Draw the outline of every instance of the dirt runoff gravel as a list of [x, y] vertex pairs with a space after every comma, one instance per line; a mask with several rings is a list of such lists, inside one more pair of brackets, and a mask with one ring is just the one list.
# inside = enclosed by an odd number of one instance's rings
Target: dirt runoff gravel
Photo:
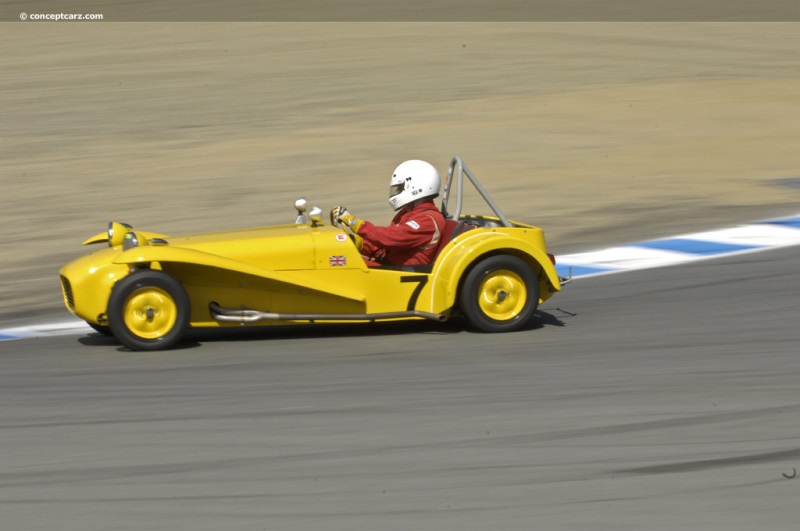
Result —
[[444, 171], [452, 155], [461, 154], [509, 217], [543, 227], [556, 254], [798, 212], [800, 165], [800, 35], [795, 24], [502, 23], [498, 24], [390, 23], [120, 24], [5, 24], [0, 30], [0, 136], [2, 190], [0, 216], [0, 326], [53, 314], [65, 317], [56, 272], [64, 262], [87, 251], [79, 243], [114, 219], [167, 234], [247, 227], [294, 221], [293, 200], [302, 195], [325, 209], [344, 203], [354, 213], [383, 223], [392, 217], [386, 202], [388, 175], [405, 158], [427, 158]]

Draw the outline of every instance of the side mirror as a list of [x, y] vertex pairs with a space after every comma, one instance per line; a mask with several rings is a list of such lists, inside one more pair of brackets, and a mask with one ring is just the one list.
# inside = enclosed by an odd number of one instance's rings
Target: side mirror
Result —
[[295, 223], [298, 224], [304, 224], [309, 222], [308, 218], [305, 214], [307, 207], [307, 202], [305, 197], [301, 197], [295, 201], [295, 208], [298, 213]]
[[313, 226], [315, 227], [322, 222], [323, 214], [321, 207], [315, 206], [310, 209], [308, 217], [309, 217]]

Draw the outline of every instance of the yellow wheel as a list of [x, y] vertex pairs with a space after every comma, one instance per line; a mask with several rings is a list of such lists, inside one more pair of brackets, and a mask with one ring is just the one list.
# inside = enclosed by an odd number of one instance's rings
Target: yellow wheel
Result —
[[513, 271], [500, 269], [492, 272], [484, 277], [478, 288], [478, 305], [485, 316], [496, 321], [506, 321], [519, 315], [524, 308], [528, 298], [527, 288], [522, 278]]
[[484, 259], [469, 271], [463, 283], [460, 295], [460, 307], [470, 324], [479, 330], [485, 332], [502, 332], [519, 330], [527, 326], [533, 318], [539, 302], [539, 285], [536, 273], [527, 262], [517, 257], [508, 255], [498, 255]]
[[162, 338], [168, 334], [174, 327], [177, 316], [177, 305], [170, 295], [162, 289], [152, 286], [148, 286], [134, 290], [123, 304], [123, 318], [127, 329], [140, 338], [151, 340]]
[[109, 300], [108, 311], [109, 326], [114, 336], [126, 346], [134, 350], [157, 350], [170, 348], [182, 338], [188, 325], [190, 308], [188, 296], [180, 283], [169, 275], [160, 271], [144, 270], [133, 273], [120, 281], [114, 287]]

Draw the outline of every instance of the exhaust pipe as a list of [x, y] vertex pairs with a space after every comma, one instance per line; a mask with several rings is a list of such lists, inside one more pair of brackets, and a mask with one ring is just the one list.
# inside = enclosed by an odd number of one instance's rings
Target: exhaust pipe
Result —
[[373, 322], [383, 320], [410, 318], [422, 318], [443, 323], [447, 319], [447, 315], [418, 311], [392, 312], [369, 314], [286, 314], [270, 312], [265, 312], [249, 309], [224, 309], [215, 302], [211, 302], [209, 306], [211, 317], [218, 321], [225, 322], [237, 322], [243, 325], [263, 321], [306, 321], [310, 322], [323, 321], [362, 321]]

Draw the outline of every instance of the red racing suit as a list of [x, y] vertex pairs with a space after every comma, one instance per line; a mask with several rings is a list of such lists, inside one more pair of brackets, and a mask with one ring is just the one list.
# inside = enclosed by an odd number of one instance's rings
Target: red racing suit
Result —
[[369, 266], [378, 266], [383, 264], [400, 265], [431, 264], [440, 241], [445, 223], [444, 217], [431, 199], [414, 206], [407, 206], [399, 210], [388, 227], [377, 226], [368, 221], [363, 221], [358, 230], [358, 235], [364, 239], [361, 252]]

